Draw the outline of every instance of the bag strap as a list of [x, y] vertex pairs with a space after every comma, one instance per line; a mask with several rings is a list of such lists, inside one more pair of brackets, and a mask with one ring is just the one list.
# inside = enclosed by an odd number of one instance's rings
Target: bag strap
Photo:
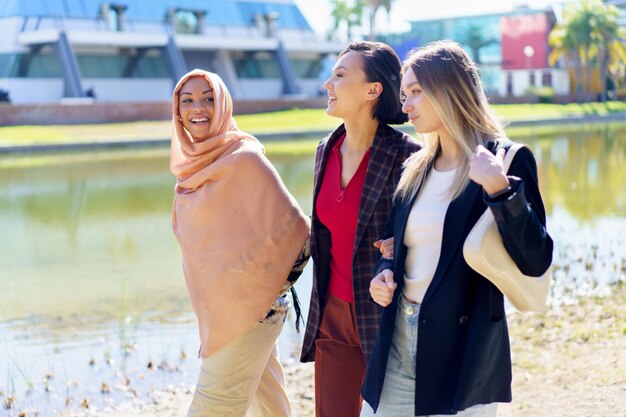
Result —
[[525, 147], [525, 145], [517, 143], [513, 143], [506, 152], [505, 157], [503, 163], [503, 168], [506, 174], [509, 170], [513, 160], [518, 150], [519, 150]]

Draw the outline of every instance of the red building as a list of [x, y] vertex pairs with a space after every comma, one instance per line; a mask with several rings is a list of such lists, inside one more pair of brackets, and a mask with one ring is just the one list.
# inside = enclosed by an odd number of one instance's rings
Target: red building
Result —
[[505, 16], [501, 18], [502, 50], [502, 68], [505, 70], [532, 69], [541, 69], [548, 67], [548, 58], [549, 48], [547, 38], [554, 24], [553, 19], [550, 19], [551, 15], [544, 13], [542, 14], [520, 15]]
[[503, 96], [520, 96], [543, 87], [551, 88], [555, 94], [562, 95], [570, 94], [569, 76], [565, 69], [551, 68], [548, 63], [549, 48], [548, 37], [556, 21], [554, 14], [550, 11], [539, 11], [535, 13], [515, 14], [501, 16], [500, 23], [502, 58], [503, 85], [500, 91]]

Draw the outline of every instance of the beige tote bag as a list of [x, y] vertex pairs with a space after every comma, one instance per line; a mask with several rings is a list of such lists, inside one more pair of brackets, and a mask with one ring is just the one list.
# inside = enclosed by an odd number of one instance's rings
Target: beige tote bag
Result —
[[[515, 309], [522, 312], [527, 311], [542, 311], [545, 307], [552, 275], [552, 266], [541, 277], [535, 277], [523, 275], [504, 247], [497, 225], [491, 210], [487, 208], [470, 232], [465, 241], [463, 248], [463, 254], [466, 262], [474, 270], [491, 281], [508, 299]], [[504, 161], [504, 168], [507, 173], [517, 151], [526, 145], [514, 144], [507, 151]]]

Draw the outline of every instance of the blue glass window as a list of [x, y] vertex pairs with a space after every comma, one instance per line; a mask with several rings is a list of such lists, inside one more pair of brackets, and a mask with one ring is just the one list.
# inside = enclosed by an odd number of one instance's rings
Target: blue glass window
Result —
[[257, 53], [253, 54], [243, 53], [234, 53], [232, 56], [232, 60], [238, 77], [243, 78], [280, 78], [280, 70], [276, 62], [269, 53]]
[[0, 55], [0, 77], [15, 78], [56, 78], [61, 77], [60, 67], [56, 55], [49, 53], [42, 53], [33, 55], [20, 53], [18, 54], [4, 54]]
[[318, 79], [325, 74], [323, 60], [321, 59], [292, 59], [293, 66], [296, 73], [299, 78]]
[[167, 65], [161, 56], [140, 56], [138, 57], [130, 55], [94, 55], [78, 54], [77, 59], [82, 77], [87, 78], [165, 78], [169, 77], [169, 73]]

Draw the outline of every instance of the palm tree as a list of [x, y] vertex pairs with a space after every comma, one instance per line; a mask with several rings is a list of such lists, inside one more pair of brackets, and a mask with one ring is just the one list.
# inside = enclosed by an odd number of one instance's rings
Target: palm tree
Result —
[[394, 0], [368, 0], [369, 18], [370, 31], [368, 39], [372, 41], [376, 39], [376, 14], [378, 10], [382, 7], [386, 10], [388, 16], [389, 14]]
[[[549, 43], [552, 49], [548, 60], [553, 67], [558, 59], [562, 58], [574, 65], [576, 76], [577, 94], [583, 89], [587, 94], [590, 90], [593, 59], [599, 65], [603, 95], [603, 100], [606, 96], [606, 81], [612, 67], [619, 66], [626, 58], [626, 47], [623, 42], [626, 35], [617, 22], [618, 12], [614, 6], [608, 6], [600, 0], [582, 0], [578, 2], [569, 3], [563, 14], [563, 20], [555, 26], [549, 36]], [[585, 73], [583, 78], [581, 73]], [[582, 83], [583, 79], [587, 82]]]
[[472, 25], [468, 27], [463, 36], [462, 43], [465, 45], [471, 50], [474, 61], [479, 65], [482, 63], [480, 57], [480, 50], [485, 47], [489, 46], [498, 42], [495, 38], [486, 37], [483, 29], [479, 26], [475, 25]]
[[588, 93], [590, 89], [591, 73], [591, 59], [590, 52], [593, 44], [592, 37], [592, 30], [593, 12], [590, 6], [590, 0], [582, 0], [578, 2], [569, 3], [563, 13], [563, 19], [561, 23], [557, 23], [549, 36], [549, 40], [550, 44], [553, 49], [548, 58], [554, 63], [560, 56], [564, 55], [579, 66], [575, 67], [576, 71], [576, 76], [577, 94], [581, 92]]
[[578, 3], [570, 3], [571, 14], [570, 27], [576, 41], [579, 52], [584, 74], [583, 87], [583, 91], [588, 94], [591, 92], [592, 62], [592, 55], [591, 51], [594, 43], [593, 36], [593, 23], [594, 13], [590, 3], [594, 0], [582, 0]]
[[559, 60], [563, 59], [566, 67], [574, 68], [575, 73], [576, 93], [577, 98], [582, 91], [582, 63], [577, 42], [573, 34], [563, 26], [565, 25], [557, 24], [552, 30], [548, 38], [548, 42], [551, 48], [548, 58], [549, 64], [554, 67]]
[[331, 15], [333, 19], [333, 33], [329, 34], [331, 38], [336, 36], [333, 35], [340, 29], [342, 23], [346, 23], [347, 31], [346, 33], [348, 42], [352, 37], [352, 27], [360, 25], [363, 15], [363, 6], [364, 8], [363, 0], [331, 0], [332, 11]]
[[626, 81], [626, 61], [617, 60], [612, 62], [609, 66], [609, 70], [610, 78], [613, 83], [614, 93], [616, 98], [618, 96], [618, 92], [624, 85]]
[[[594, 15], [592, 24], [594, 28], [592, 35], [594, 42], [591, 52], [599, 64], [601, 87], [602, 94], [600, 99], [604, 102], [607, 98], [607, 81], [610, 75], [615, 73], [619, 73], [619, 66], [623, 66], [626, 61], [626, 45], [623, 43], [626, 38], [626, 29], [620, 27], [618, 20], [619, 18], [619, 11], [613, 6], [608, 6], [601, 2], [593, 1]], [[618, 67], [617, 71], [613, 68]]]

